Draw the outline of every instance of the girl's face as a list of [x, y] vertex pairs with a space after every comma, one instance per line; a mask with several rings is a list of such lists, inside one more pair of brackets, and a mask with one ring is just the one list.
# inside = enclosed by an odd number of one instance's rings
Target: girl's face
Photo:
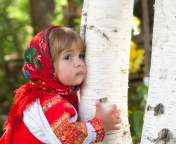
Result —
[[72, 43], [70, 47], [63, 50], [59, 56], [58, 60], [54, 63], [56, 69], [56, 73], [59, 79], [62, 84], [68, 86], [72, 86], [79, 85], [84, 80], [86, 73], [86, 67], [84, 59], [84, 52], [83, 52], [80, 50], [78, 48], [76, 43]]

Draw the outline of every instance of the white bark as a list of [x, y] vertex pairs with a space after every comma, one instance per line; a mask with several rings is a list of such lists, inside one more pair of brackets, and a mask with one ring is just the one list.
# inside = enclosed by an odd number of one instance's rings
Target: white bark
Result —
[[95, 105], [95, 101], [101, 99], [103, 100], [102, 105], [104, 112], [110, 109], [113, 104], [117, 104], [122, 110], [122, 129], [117, 131], [117, 130], [107, 132], [105, 139], [102, 143], [105, 144], [131, 144], [132, 140], [130, 134], [128, 119], [127, 99], [128, 83], [130, 45], [131, 41], [131, 30], [133, 10], [133, 0], [85, 0], [83, 9], [81, 27], [81, 34], [85, 39], [87, 49], [86, 51], [86, 55], [87, 75], [82, 88], [81, 93], [81, 97], [80, 110], [79, 112], [81, 121], [84, 122], [94, 117], [96, 108]]
[[[153, 40], [152, 56], [150, 76], [149, 85], [149, 89], [147, 102], [144, 119], [143, 133], [142, 134], [141, 144], [149, 144], [153, 143], [162, 144], [176, 144], [176, 111], [175, 113], [176, 105], [176, 0], [156, 0], [155, 5], [154, 31]], [[165, 107], [162, 109], [160, 108], [158, 115], [155, 108], [159, 104], [161, 104]], [[155, 111], [155, 116], [153, 115]]]

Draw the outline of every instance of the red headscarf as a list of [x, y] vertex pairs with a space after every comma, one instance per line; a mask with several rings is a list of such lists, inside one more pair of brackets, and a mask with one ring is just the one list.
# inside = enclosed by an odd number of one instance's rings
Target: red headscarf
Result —
[[26, 49], [24, 59], [24, 65], [22, 70], [25, 76], [30, 80], [36, 84], [34, 86], [30, 83], [25, 84], [15, 91], [16, 92], [14, 105], [12, 107], [9, 114], [7, 121], [6, 121], [4, 126], [7, 131], [6, 133], [7, 135], [6, 139], [7, 143], [12, 143], [13, 137], [13, 133], [20, 127], [24, 110], [26, 110], [28, 106], [36, 101], [36, 99], [40, 98], [47, 93], [48, 93], [48, 89], [53, 91], [57, 94], [61, 95], [67, 100], [77, 109], [77, 94], [75, 93], [79, 89], [81, 85], [75, 86], [66, 86], [62, 84], [54, 73], [54, 66], [53, 66], [50, 54], [48, 41], [49, 37], [49, 33], [52, 29], [60, 27], [61, 26], [53, 26], [50, 28], [48, 28], [42, 31], [35, 36], [30, 43]]
[[61, 83], [54, 73], [54, 69], [51, 58], [49, 50], [48, 41], [49, 37], [49, 33], [51, 30], [61, 26], [53, 26], [50, 28], [48, 28], [44, 30], [35, 36], [26, 49], [25, 54], [24, 61], [25, 63], [22, 70], [24, 74], [28, 79], [33, 80], [39, 79], [45, 82], [48, 86], [56, 91], [56, 93], [60, 94], [61, 95], [67, 95], [71, 93], [73, 93], [79, 89], [79, 86], [76, 87], [72, 86], [66, 86], [62, 84]]

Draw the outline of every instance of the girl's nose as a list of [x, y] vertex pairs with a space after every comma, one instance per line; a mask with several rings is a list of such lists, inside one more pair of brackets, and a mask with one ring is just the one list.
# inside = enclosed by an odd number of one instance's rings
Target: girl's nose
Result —
[[84, 64], [84, 62], [79, 58], [77, 58], [75, 62], [75, 67], [83, 66]]

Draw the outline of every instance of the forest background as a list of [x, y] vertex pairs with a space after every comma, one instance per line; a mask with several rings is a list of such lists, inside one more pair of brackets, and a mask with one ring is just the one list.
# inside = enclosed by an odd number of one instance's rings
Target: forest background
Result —
[[[80, 31], [81, 14], [82, 10], [83, 0], [49, 0], [51, 1], [43, 0], [0, 0], [0, 137], [4, 134], [3, 125], [5, 121], [10, 110], [10, 108], [14, 100], [14, 92], [20, 85], [24, 84], [28, 81], [23, 74], [21, 70], [23, 65], [23, 54], [25, 49], [34, 36], [43, 29], [51, 26], [52, 25], [59, 25], [68, 27], [72, 28], [79, 33]], [[148, 59], [146, 60], [147, 54], [145, 54], [145, 50], [144, 45], [146, 37], [145, 32], [145, 27], [150, 27], [148, 31], [150, 55], [151, 49], [151, 45], [153, 25], [154, 9], [153, 11], [154, 0], [148, 0], [147, 6], [148, 7], [146, 11], [148, 15], [148, 22], [145, 21], [145, 17], [143, 16], [144, 8], [146, 8], [142, 4], [142, 0], [134, 0], [133, 24], [132, 33], [132, 37], [130, 57], [129, 76], [128, 103], [128, 108], [130, 128], [131, 134], [133, 139], [133, 143], [139, 143], [141, 138], [143, 122], [144, 111], [145, 107], [148, 88], [147, 74], [150, 69], [145, 67], [146, 62], [150, 65], [150, 60]]]

